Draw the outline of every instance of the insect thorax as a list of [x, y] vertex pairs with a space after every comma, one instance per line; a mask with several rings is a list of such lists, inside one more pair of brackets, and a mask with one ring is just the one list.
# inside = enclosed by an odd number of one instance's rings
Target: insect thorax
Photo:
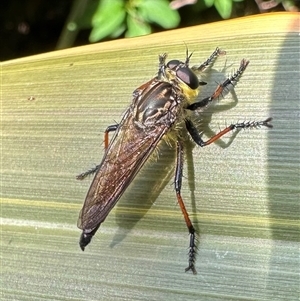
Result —
[[141, 128], [146, 128], [150, 129], [159, 125], [163, 125], [169, 128], [175, 123], [184, 117], [184, 108], [188, 106], [192, 99], [193, 101], [198, 94], [198, 89], [192, 89], [178, 78], [170, 68], [166, 67], [165, 70], [165, 76], [160, 79], [156, 78], [145, 84], [135, 91], [134, 95], [135, 99], [134, 102], [133, 113], [136, 125]]
[[160, 81], [154, 79], [137, 97], [133, 110], [135, 123], [140, 127], [145, 128], [150, 128], [155, 127], [162, 124], [168, 127], [172, 125], [176, 119], [178, 108], [181, 100], [178, 96], [172, 85], [172, 84]]

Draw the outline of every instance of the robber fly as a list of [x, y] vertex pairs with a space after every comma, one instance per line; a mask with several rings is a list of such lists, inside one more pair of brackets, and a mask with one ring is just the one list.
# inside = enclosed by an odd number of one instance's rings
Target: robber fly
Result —
[[[175, 133], [176, 141], [176, 164], [174, 185], [177, 199], [185, 220], [190, 235], [188, 267], [184, 270], [196, 273], [195, 265], [196, 255], [196, 232], [185, 207], [181, 194], [182, 177], [183, 173], [184, 147], [183, 139], [177, 130], [184, 125], [193, 141], [198, 145], [202, 147], [209, 145], [227, 133], [236, 129], [264, 127], [272, 128], [270, 117], [263, 121], [238, 123], [230, 125], [206, 141], [202, 139], [201, 135], [189, 117], [188, 111], [203, 110], [211, 103], [218, 99], [224, 90], [236, 84], [250, 62], [243, 58], [237, 71], [217, 86], [214, 92], [208, 97], [196, 102], [200, 86], [207, 84], [200, 80], [197, 75], [204, 71], [217, 57], [226, 52], [217, 48], [206, 61], [198, 66], [189, 67], [191, 55], [187, 51], [185, 61], [171, 60], [166, 64], [167, 54], [159, 55], [159, 64], [157, 76], [143, 84], [133, 92], [132, 103], [126, 111], [120, 123], [108, 127], [105, 132], [105, 144], [106, 150], [102, 162], [92, 169], [76, 177], [81, 180], [90, 174], [96, 173], [88, 192], [82, 209], [79, 215], [78, 226], [82, 231], [79, 243], [82, 250], [88, 245], [98, 229], [134, 178], [162, 139], [166, 139], [166, 134], [170, 132]], [[110, 131], [116, 131], [110, 143], [108, 143], [108, 136]]]

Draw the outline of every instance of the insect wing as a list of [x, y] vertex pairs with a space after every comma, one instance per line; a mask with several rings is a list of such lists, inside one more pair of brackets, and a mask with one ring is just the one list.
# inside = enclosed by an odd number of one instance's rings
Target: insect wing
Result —
[[[169, 127], [165, 124], [161, 124], [147, 130], [136, 125], [135, 120], [135, 113], [137, 106], [137, 102], [134, 98], [132, 106], [126, 112], [110, 144], [90, 187], [78, 220], [78, 228], [85, 230], [92, 230], [105, 220], [106, 217], [109, 213], [145, 162], [151, 154]], [[141, 93], [140, 99], [143, 100], [143, 95], [147, 94], [146, 100], [155, 97], [155, 93], [151, 93], [151, 83], [139, 87], [144, 89]]]

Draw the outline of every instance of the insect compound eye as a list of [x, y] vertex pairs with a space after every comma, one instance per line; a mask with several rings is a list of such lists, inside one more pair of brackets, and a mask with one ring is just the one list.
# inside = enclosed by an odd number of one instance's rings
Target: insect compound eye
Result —
[[178, 60], [172, 60], [167, 63], [167, 67], [174, 70], [174, 69], [178, 68], [176, 71], [176, 76], [182, 81], [186, 84], [192, 89], [197, 89], [199, 86], [199, 82], [198, 78], [191, 69], [184, 65], [184, 63]]
[[184, 63], [178, 60], [172, 60], [168, 62], [167, 65], [168, 68], [173, 69], [177, 67], [179, 65]]
[[187, 67], [180, 67], [176, 72], [176, 76], [186, 84], [192, 89], [197, 89], [199, 86], [199, 80], [195, 73], [189, 68]]

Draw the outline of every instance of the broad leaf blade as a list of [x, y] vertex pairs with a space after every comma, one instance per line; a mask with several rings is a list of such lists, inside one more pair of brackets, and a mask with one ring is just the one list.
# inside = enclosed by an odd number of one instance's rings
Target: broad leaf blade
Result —
[[[274, 14], [224, 22], [179, 30], [133, 39], [127, 39], [50, 53], [2, 63], [2, 85], [1, 232], [1, 291], [3, 300], [119, 300], [298, 300], [299, 294], [299, 113], [299, 18], [297, 14]], [[229, 123], [251, 119], [257, 120], [272, 116], [274, 128], [240, 132], [229, 148], [223, 149], [216, 144], [203, 149], [187, 147], [182, 193], [188, 210], [200, 234], [196, 276], [184, 273], [187, 262], [188, 234], [180, 210], [176, 204], [173, 186], [174, 150], [162, 145], [158, 160], [152, 160], [141, 172], [104, 223], [84, 253], [78, 247], [80, 231], [76, 227], [77, 217], [91, 180], [79, 182], [74, 179], [76, 175], [100, 162], [103, 153], [102, 130], [119, 120], [126, 107], [130, 104], [132, 91], [156, 73], [159, 53], [168, 52], [170, 59], [185, 59], [185, 43], [193, 53], [191, 63], [200, 63], [218, 46], [227, 51], [227, 56], [219, 58], [205, 80], [209, 83], [200, 94], [206, 97], [215, 86], [214, 80], [220, 81], [238, 67], [240, 59], [247, 58], [251, 63], [234, 91], [239, 101], [235, 107], [212, 115], [206, 114], [211, 129], [215, 131]], [[233, 102], [230, 92], [224, 100], [220, 99], [219, 106]]]

